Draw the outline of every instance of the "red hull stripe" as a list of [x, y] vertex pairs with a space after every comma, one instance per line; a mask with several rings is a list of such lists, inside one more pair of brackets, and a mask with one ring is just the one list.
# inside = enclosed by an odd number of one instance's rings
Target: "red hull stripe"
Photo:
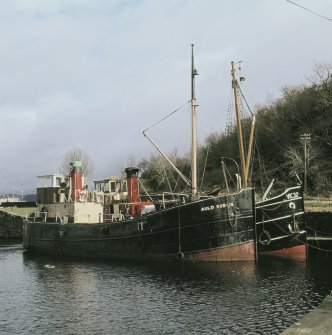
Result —
[[250, 242], [222, 248], [199, 251], [192, 254], [188, 253], [184, 253], [184, 259], [191, 261], [246, 261], [251, 260], [249, 261], [255, 260], [255, 251], [254, 242]]
[[279, 250], [271, 251], [260, 252], [259, 254], [261, 255], [265, 255], [281, 257], [296, 260], [305, 261], [306, 259], [306, 246], [304, 244], [296, 246]]

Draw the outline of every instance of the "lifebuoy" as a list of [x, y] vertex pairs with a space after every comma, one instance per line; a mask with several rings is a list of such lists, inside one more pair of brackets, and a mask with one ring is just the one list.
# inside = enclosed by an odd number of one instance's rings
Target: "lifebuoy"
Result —
[[[271, 241], [271, 234], [266, 230], [264, 230], [260, 233], [259, 238], [259, 243], [263, 245], [269, 245]], [[266, 239], [263, 239], [264, 236], [266, 236]]]
[[183, 253], [179, 251], [178, 253], [177, 251], [177, 259], [182, 260], [184, 259], [184, 254]]

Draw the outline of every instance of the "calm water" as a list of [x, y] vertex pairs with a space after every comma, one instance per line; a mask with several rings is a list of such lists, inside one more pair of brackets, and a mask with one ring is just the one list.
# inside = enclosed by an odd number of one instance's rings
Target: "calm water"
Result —
[[20, 245], [1, 245], [0, 250], [0, 334], [278, 334], [313, 308], [319, 304], [332, 289], [331, 261], [313, 260], [307, 263], [270, 259], [261, 260], [259, 264], [247, 263], [218, 263], [200, 264], [156, 263], [152, 264], [97, 261], [67, 260], [56, 258], [32, 257], [25, 255]]

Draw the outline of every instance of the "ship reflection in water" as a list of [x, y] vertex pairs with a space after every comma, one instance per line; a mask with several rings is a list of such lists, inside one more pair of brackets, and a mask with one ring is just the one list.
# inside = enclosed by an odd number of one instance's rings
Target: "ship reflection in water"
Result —
[[262, 258], [258, 265], [253, 262], [189, 263], [137, 263], [81, 260], [57, 258], [33, 257], [24, 254], [20, 245], [0, 246], [0, 304], [1, 308], [0, 319], [1, 330], [5, 333], [14, 334], [95, 334], [214, 334], [278, 334], [320, 303], [332, 288], [332, 281], [328, 270], [332, 261], [316, 259], [306, 262], [292, 262], [281, 259]]

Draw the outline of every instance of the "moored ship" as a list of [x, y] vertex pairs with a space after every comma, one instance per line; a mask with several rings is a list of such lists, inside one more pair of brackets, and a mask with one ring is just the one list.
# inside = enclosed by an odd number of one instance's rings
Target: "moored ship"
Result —
[[188, 196], [179, 196], [177, 201], [169, 206], [163, 205], [156, 208], [154, 201], [141, 201], [138, 178], [139, 171], [136, 167], [126, 168], [126, 180], [114, 178], [95, 182], [95, 190], [90, 193], [84, 185], [81, 164], [78, 160], [72, 163], [70, 176], [53, 175], [47, 176], [49, 183], [42, 183], [37, 190], [38, 198], [38, 212], [32, 217], [27, 217], [24, 226], [23, 246], [27, 251], [57, 255], [128, 259], [157, 260], [181, 259], [187, 261], [231, 261], [254, 260], [256, 256], [254, 239], [255, 233], [255, 200], [253, 188], [246, 186], [231, 193], [209, 196], [200, 194], [197, 187], [196, 150], [196, 106], [194, 80], [197, 73], [194, 67], [193, 47], [192, 49], [192, 94], [191, 98], [192, 120], [192, 177], [189, 185], [192, 191]]
[[[253, 260], [255, 256], [253, 233], [253, 192], [250, 188], [241, 190], [239, 193], [205, 198], [156, 211], [153, 203], [148, 201], [143, 202], [139, 201], [138, 186], [138, 168], [126, 168], [127, 180], [106, 180], [94, 182], [98, 187], [102, 184], [104, 191], [87, 192], [77, 181], [81, 179], [80, 162], [73, 162], [72, 173], [69, 183], [71, 187], [61, 188], [60, 184], [38, 189], [39, 212], [25, 221], [23, 244], [25, 249], [32, 252], [66, 256], [77, 256], [130, 259], [181, 259], [195, 261], [220, 261]], [[115, 182], [120, 188], [112, 187]]]
[[[285, 257], [290, 259], [305, 260], [307, 255], [306, 244], [306, 233], [303, 194], [303, 186], [298, 184], [274, 191], [272, 196], [270, 193], [274, 182], [273, 179], [269, 186], [262, 197], [255, 191], [256, 241], [256, 247], [258, 256], [268, 255]], [[249, 106], [246, 104], [252, 116], [252, 121], [248, 146], [246, 156], [243, 144], [240, 116], [241, 115], [240, 108], [243, 104], [240, 101], [239, 96], [246, 102], [239, 84], [240, 81], [244, 81], [244, 77], [240, 76], [240, 80], [237, 80], [236, 76], [235, 63], [232, 61], [232, 86], [234, 93], [234, 102], [237, 118], [237, 128], [241, 168], [237, 170], [241, 172], [241, 179], [245, 185], [250, 185], [249, 178], [250, 161], [251, 159], [255, 128], [255, 116], [250, 110]], [[227, 178], [225, 176], [226, 185], [228, 190]], [[225, 167], [223, 160], [222, 167]], [[301, 183], [300, 179], [297, 180]]]
[[268, 198], [264, 196], [262, 200], [256, 202], [257, 247], [259, 255], [266, 255], [277, 256], [301, 260], [306, 259], [306, 237], [305, 216], [302, 185], [298, 185], [286, 189], [277, 195]]

